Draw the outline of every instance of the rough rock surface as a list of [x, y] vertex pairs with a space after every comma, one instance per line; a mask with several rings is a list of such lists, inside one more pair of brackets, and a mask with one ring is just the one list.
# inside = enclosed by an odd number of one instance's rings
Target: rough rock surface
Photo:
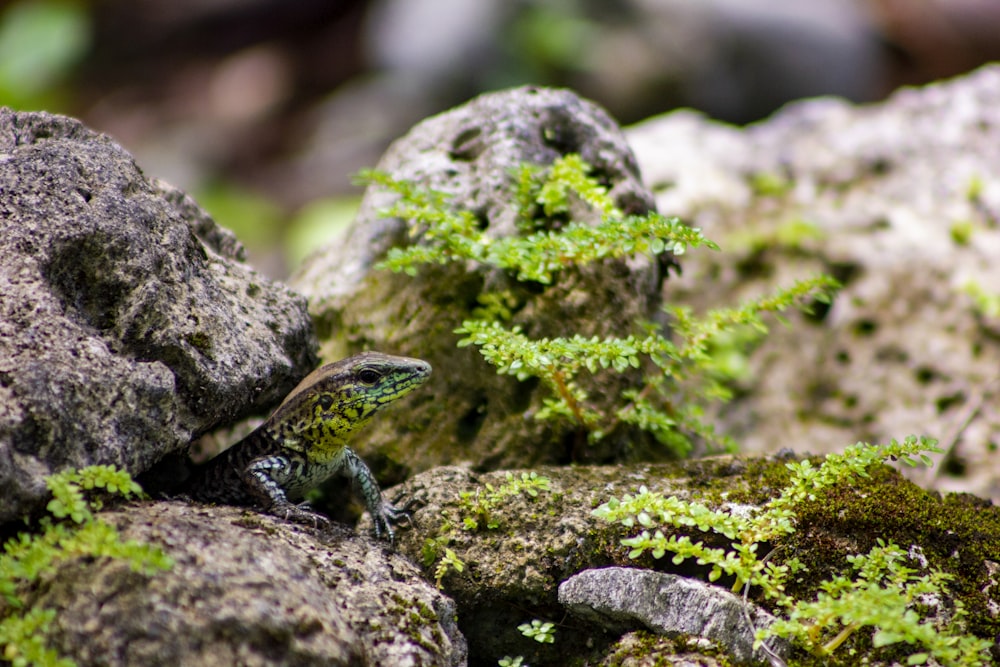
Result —
[[668, 282], [665, 299], [707, 308], [737, 301], [814, 273], [827, 272], [846, 285], [822, 321], [777, 328], [751, 359], [751, 371], [738, 400], [719, 411], [717, 421], [749, 451], [771, 451], [780, 446], [815, 452], [838, 450], [859, 440], [884, 441], [917, 432], [938, 437], [946, 447], [958, 445], [947, 466], [936, 470], [938, 488], [967, 490], [1000, 500], [1000, 411], [996, 408], [1000, 365], [1000, 308], [978, 305], [968, 286], [994, 296], [1000, 294], [1000, 150], [1000, 66], [989, 66], [961, 78], [922, 88], [902, 90], [878, 105], [853, 106], [836, 99], [811, 100], [790, 106], [768, 120], [741, 130], [683, 111], [652, 119], [627, 131], [647, 183], [657, 194], [659, 211], [700, 227], [723, 247], [720, 253], [688, 253], [682, 278]]
[[59, 610], [52, 644], [80, 665], [190, 665], [215, 666], [232, 665], [457, 666], [465, 664], [467, 647], [454, 622], [454, 604], [421, 578], [417, 568], [379, 543], [337, 526], [319, 536], [270, 517], [233, 508], [193, 507], [181, 502], [144, 504], [99, 514], [100, 518], [119, 527], [124, 537], [159, 545], [174, 561], [173, 569], [150, 576], [132, 572], [126, 563], [104, 559], [93, 561], [71, 560], [60, 565], [50, 581], [30, 602]]
[[[560, 623], [556, 644], [541, 644], [522, 635], [516, 627], [535, 618], [557, 620], [566, 614], [557, 597], [558, 584], [584, 569], [611, 565], [670, 566], [647, 558], [629, 562], [619, 540], [632, 534], [621, 526], [609, 524], [591, 514], [592, 509], [615, 495], [634, 493], [641, 484], [666, 495], [690, 498], [694, 487], [703, 490], [708, 480], [723, 480], [720, 484], [733, 491], [755, 484], [762, 488], [758, 468], [749, 474], [745, 463], [726, 457], [678, 464], [671, 463], [608, 467], [599, 466], [551, 467], [535, 469], [550, 480], [551, 490], [505, 496], [484, 511], [473, 509], [489, 492], [487, 484], [496, 489], [508, 482], [506, 471], [479, 475], [460, 467], [441, 467], [422, 473], [386, 493], [390, 498], [398, 494], [417, 502], [413, 529], [398, 531], [399, 551], [424, 566], [425, 577], [434, 578], [445, 547], [454, 551], [467, 565], [462, 573], [451, 569], [442, 577], [443, 590], [457, 602], [459, 625], [468, 641], [473, 662], [519, 654], [531, 665], [565, 665], [568, 645], [597, 653], [616, 640], [618, 634], [597, 623]], [[476, 519], [480, 527], [474, 531], [462, 528], [466, 518]], [[367, 515], [358, 528], [359, 532], [371, 529]], [[681, 567], [681, 574], [696, 574], [690, 567]], [[496, 521], [495, 529], [485, 528], [489, 521]], [[512, 471], [513, 479], [520, 479], [521, 471]]]
[[[642, 627], [667, 636], [685, 635], [709, 639], [723, 646], [739, 662], [767, 662], [767, 655], [761, 650], [753, 650], [754, 630], [769, 626], [774, 617], [751, 603], [746, 610], [743, 600], [718, 586], [690, 578], [635, 568], [608, 567], [584, 570], [561, 583], [558, 589], [559, 600], [571, 613], [612, 630], [624, 631]], [[768, 643], [774, 653], [783, 658], [788, 650], [788, 642], [777, 641]], [[747, 623], [746, 618], [752, 619], [753, 627]]]
[[[563, 272], [553, 286], [537, 289], [517, 283], [500, 271], [450, 265], [420, 271], [415, 278], [371, 269], [391, 246], [407, 243], [405, 222], [378, 216], [395, 196], [369, 187], [358, 216], [345, 238], [314, 255], [289, 282], [306, 295], [324, 341], [323, 357], [336, 359], [366, 347], [425, 358], [435, 367], [435, 375], [419, 397], [398, 408], [399, 422], [411, 425], [404, 433], [376, 423], [365, 436], [362, 454], [376, 451], [409, 471], [465, 460], [487, 468], [568, 460], [579, 434], [525, 417], [540, 409], [548, 389], [509, 377], [498, 377], [474, 348], [457, 349], [454, 329], [471, 316], [480, 292], [510, 290], [514, 299], [512, 324], [521, 326], [528, 337], [621, 333], [620, 324], [657, 318], [663, 268], [646, 257], [631, 261], [609, 261], [592, 269]], [[641, 186], [633, 158], [617, 125], [603, 110], [567, 91], [525, 87], [484, 95], [463, 106], [424, 121], [389, 149], [376, 168], [392, 175], [452, 195], [454, 208], [476, 212], [488, 235], [496, 237], [515, 234], [515, 208], [511, 206], [512, 169], [525, 162], [544, 165], [567, 153], [580, 153], [623, 211], [638, 214], [650, 210], [651, 194]], [[621, 458], [623, 449], [642, 451], [641, 438], [613, 432], [588, 453], [594, 461]], [[609, 378], [589, 389], [594, 402], [615, 401], [624, 387], [619, 378]], [[595, 220], [581, 211], [579, 219]]]
[[601, 661], [596, 664], [602, 667], [658, 667], [668, 665], [672, 667], [728, 667], [733, 663], [728, 655], [706, 655], [704, 640], [685, 642], [680, 642], [661, 636], [652, 635], [644, 630], [625, 634], [611, 647]]
[[[569, 665], [576, 659], [585, 664], [619, 664], [611, 656], [691, 651], [682, 643], [669, 649], [654, 636], [629, 652], [618, 635], [625, 629], [640, 628], [638, 621], [629, 627], [568, 616], [558, 597], [559, 584], [585, 570], [611, 566], [649, 569], [705, 582], [709, 568], [688, 560], [676, 566], [669, 555], [656, 560], [649, 551], [632, 560], [621, 539], [639, 534], [641, 527], [607, 523], [591, 511], [609, 499], [635, 493], [639, 487], [741, 515], [774, 497], [790, 482], [786, 459], [717, 457], [676, 463], [534, 468], [533, 472], [549, 478], [549, 491], [510, 493], [508, 472], [475, 473], [459, 467], [442, 467], [422, 473], [386, 493], [417, 500], [414, 528], [397, 533], [400, 552], [421, 565], [427, 578], [440, 578], [444, 592], [456, 601], [458, 625], [468, 641], [471, 664], [491, 664], [505, 655], [522, 655], [527, 665]], [[779, 564], [793, 553], [814, 574], [790, 581], [786, 593], [804, 599], [813, 599], [819, 591], [818, 580], [848, 569], [847, 555], [867, 552], [878, 538], [901, 545], [918, 545], [929, 563], [957, 577], [952, 590], [972, 593], [963, 599], [978, 636], [994, 637], [996, 604], [1000, 597], [986, 561], [1000, 548], [1000, 510], [966, 496], [942, 497], [922, 490], [886, 466], [870, 470], [870, 477], [848, 479], [828, 494], [797, 509], [797, 528], [772, 561]], [[555, 644], [542, 644], [521, 634], [516, 627], [535, 619], [557, 623]], [[715, 548], [730, 548], [732, 540], [712, 532], [680, 531], [660, 526], [668, 537], [675, 532]], [[443, 567], [447, 548], [464, 563], [464, 568]], [[773, 610], [754, 586], [749, 600]], [[511, 479], [520, 480], [522, 471], [510, 471]], [[371, 529], [367, 516], [358, 531]], [[706, 618], [704, 626], [723, 622]], [[707, 645], [699, 650], [715, 655]]]
[[[525, 494], [505, 498], [488, 517], [468, 510], [459, 499], [464, 492], [472, 499], [486, 493], [486, 483], [498, 487], [506, 481], [504, 473], [477, 474], [460, 467], [441, 467], [422, 473], [386, 493], [391, 497], [398, 493], [417, 502], [413, 530], [400, 530], [397, 537], [400, 552], [424, 566], [425, 576], [433, 578], [445, 547], [452, 549], [467, 565], [462, 574], [451, 570], [441, 579], [445, 591], [458, 604], [458, 623], [469, 643], [473, 664], [486, 664], [487, 659], [521, 654], [530, 665], [556, 665], [566, 658], [566, 646], [582, 646], [590, 642], [607, 643], [615, 637], [589, 626], [562, 625], [557, 644], [541, 644], [520, 634], [516, 626], [536, 618], [553, 620], [566, 614], [557, 601], [557, 586], [562, 580], [585, 568], [617, 564], [611, 550], [606, 551], [622, 532], [590, 516], [590, 510], [616, 491], [631, 492], [642, 482], [661, 492], [685, 495], [683, 472], [669, 463], [618, 470], [603, 467], [549, 468], [537, 470], [551, 479], [553, 492], [541, 492], [535, 499]], [[466, 515], [482, 522], [495, 518], [499, 526], [493, 530], [466, 531], [458, 528]], [[438, 541], [432, 563], [426, 559], [426, 540]], [[359, 532], [370, 529], [370, 519], [366, 514], [358, 528]]]
[[242, 246], [182, 193], [146, 178], [123, 148], [71, 119], [43, 113], [17, 113], [0, 107], [0, 498], [0, 523], [19, 517], [45, 495], [44, 475], [67, 466], [113, 463], [137, 475], [169, 452], [184, 448], [195, 435], [276, 403], [316, 364], [314, 337], [303, 299], [287, 288], [267, 280], [242, 263]]

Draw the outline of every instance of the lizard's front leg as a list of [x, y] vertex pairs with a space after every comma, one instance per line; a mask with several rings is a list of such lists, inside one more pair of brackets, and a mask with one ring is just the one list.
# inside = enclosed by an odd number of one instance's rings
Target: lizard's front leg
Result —
[[242, 474], [243, 481], [258, 503], [266, 512], [292, 522], [326, 528], [330, 522], [327, 517], [304, 508], [289, 501], [285, 492], [278, 480], [288, 479], [293, 471], [293, 464], [285, 455], [273, 455], [254, 460], [249, 464]]
[[390, 543], [394, 541], [394, 533], [392, 526], [405, 520], [412, 521], [410, 513], [406, 508], [401, 509], [384, 500], [380, 487], [365, 462], [348, 447], [345, 452], [345, 463], [347, 475], [353, 479], [361, 490], [367, 509], [373, 520], [376, 537], [378, 538], [385, 534]]

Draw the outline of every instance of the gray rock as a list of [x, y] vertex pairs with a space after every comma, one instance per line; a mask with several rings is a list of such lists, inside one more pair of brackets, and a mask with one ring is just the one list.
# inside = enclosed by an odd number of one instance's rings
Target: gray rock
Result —
[[[456, 209], [475, 211], [493, 238], [516, 233], [515, 211], [510, 202], [511, 171], [523, 163], [545, 165], [568, 153], [578, 153], [592, 165], [622, 209], [631, 212], [651, 211], [652, 195], [641, 183], [634, 157], [615, 121], [603, 109], [567, 90], [523, 87], [479, 96], [464, 105], [422, 121], [387, 150], [375, 169], [450, 195]], [[326, 300], [344, 299], [359, 289], [372, 265], [382, 258], [390, 247], [405, 242], [405, 222], [381, 217], [379, 212], [392, 204], [396, 197], [378, 188], [368, 188], [357, 217], [344, 240], [331, 244], [313, 255], [291, 280], [311, 297]]]
[[[422, 269], [415, 278], [371, 269], [391, 246], [409, 242], [404, 221], [379, 216], [396, 197], [377, 188], [368, 188], [357, 219], [344, 238], [315, 254], [289, 282], [311, 298], [311, 310], [325, 339], [323, 356], [332, 360], [369, 347], [428, 359], [436, 373], [418, 400], [399, 406], [397, 422], [410, 425], [402, 431], [384, 422], [370, 427], [361, 454], [378, 452], [410, 471], [467, 459], [489, 467], [566, 460], [568, 450], [577, 448], [576, 456], [600, 460], [616, 459], [625, 451], [638, 458], [649, 454], [641, 437], [623, 427], [596, 445], [580, 446], [573, 426], [532, 420], [549, 391], [539, 384], [498, 376], [474, 348], [456, 349], [456, 328], [471, 315], [480, 292], [508, 290], [514, 300], [512, 323], [532, 337], [585, 335], [629, 335], [631, 323], [657, 318], [663, 266], [647, 258], [607, 261], [581, 270], [565, 270], [553, 285], [533, 290], [500, 271], [452, 265]], [[623, 211], [640, 214], [650, 210], [651, 194], [641, 186], [633, 158], [616, 124], [603, 110], [568, 91], [525, 87], [480, 96], [467, 104], [422, 122], [387, 151], [377, 168], [399, 178], [452, 195], [455, 209], [474, 211], [490, 237], [517, 234], [511, 198], [512, 170], [524, 162], [545, 165], [567, 153], [581, 153]], [[581, 379], [597, 408], [617, 400], [627, 383], [621, 376]], [[579, 211], [575, 218], [595, 222], [594, 213]]]
[[[474, 663], [505, 655], [522, 655], [526, 663], [537, 667], [573, 664], [647, 666], [670, 663], [682, 655], [719, 652], [697, 633], [716, 630], [734, 617], [733, 603], [743, 603], [722, 590], [686, 579], [673, 583], [670, 590], [679, 597], [702, 596], [701, 603], [722, 609], [709, 615], [690, 611], [695, 602], [653, 599], [664, 581], [657, 572], [694, 576], [709, 569], [690, 560], [674, 566], [670, 552], [658, 560], [649, 550], [633, 559], [621, 539], [640, 535], [642, 526], [608, 522], [592, 514], [595, 507], [645, 486], [651, 492], [702, 503], [736, 517], [778, 495], [787, 478], [788, 457], [763, 458], [721, 456], [672, 463], [540, 467], [530, 471], [549, 479], [549, 491], [512, 494], [505, 471], [480, 474], [455, 466], [429, 470], [386, 492], [388, 496], [415, 500], [414, 527], [397, 532], [399, 551], [422, 566], [427, 579], [439, 578], [444, 591], [456, 602], [459, 622]], [[833, 493], [795, 508], [797, 530], [769, 563], [781, 566], [792, 554], [824, 578], [851, 570], [846, 555], [867, 552], [877, 537], [920, 547], [920, 556], [957, 578], [951, 589], [975, 592], [967, 608], [994, 609], [992, 574], [967, 562], [977, 563], [979, 545], [998, 539], [987, 530], [996, 512], [989, 503], [966, 496], [945, 496], [923, 491], [888, 468], [868, 477], [844, 480]], [[619, 591], [619, 602], [587, 597], [602, 614], [598, 624], [564, 620], [566, 609], [560, 602], [559, 586], [585, 570], [592, 578], [609, 566], [628, 567], [620, 586], [634, 586], [635, 596]], [[523, 636], [516, 627], [534, 619], [556, 623], [555, 643], [544, 644]], [[813, 600], [821, 587], [816, 578], [790, 577], [785, 592], [796, 600]], [[724, 547], [732, 542], [721, 535], [659, 525], [666, 537], [686, 535], [709, 546]], [[443, 568], [447, 548], [464, 564], [464, 569]], [[933, 618], [952, 608], [953, 596], [945, 594], [943, 606], [934, 601]], [[633, 568], [643, 568], [655, 577], [647, 581]], [[617, 588], [616, 580], [605, 580], [608, 595]], [[651, 635], [674, 626], [673, 636]], [[862, 643], [873, 629], [867, 628], [857, 634]], [[508, 471], [515, 481], [529, 471]], [[632, 640], [618, 634], [625, 629], [632, 629]], [[886, 501], [894, 510], [882, 511]]]
[[861, 440], [878, 442], [917, 432], [941, 438], [965, 475], [957, 480], [936, 472], [938, 488], [964, 490], [997, 499], [1000, 452], [993, 446], [1000, 432], [1000, 413], [996, 408], [1000, 318], [968, 293], [970, 284], [988, 296], [1000, 293], [1000, 180], [1000, 66], [987, 66], [965, 77], [922, 88], [901, 90], [883, 103], [858, 108], [836, 99], [809, 100], [789, 107], [766, 122], [742, 130], [687, 112], [668, 114], [631, 128], [628, 133], [648, 184], [657, 191], [660, 210], [701, 228], [723, 247], [720, 253], [688, 253], [682, 278], [670, 281], [666, 300], [690, 304], [700, 310], [733, 303], [815, 273], [829, 272], [846, 285], [829, 310], [818, 310], [823, 319], [796, 319], [793, 327], [776, 327], [751, 358], [749, 372], [736, 400], [712, 418], [748, 451], [764, 451], [801, 442], [814, 452], [829, 452]]
[[138, 475], [166, 454], [184, 448], [194, 436], [276, 403], [316, 364], [314, 337], [303, 299], [284, 286], [266, 280], [243, 263], [243, 248], [230, 232], [220, 228], [187, 196], [165, 184], [149, 181], [122, 148], [74, 120], [43, 113], [19, 113], [0, 108], [0, 498], [0, 523], [19, 517], [46, 496], [42, 476], [68, 466], [114, 464]]
[[[615, 632], [622, 632], [642, 627], [667, 636], [687, 635], [705, 638], [719, 644], [739, 662], [768, 662], [763, 650], [753, 650], [754, 628], [765, 627], [774, 621], [772, 616], [750, 602], [747, 610], [741, 598], [719, 587], [697, 580], [671, 574], [642, 569], [609, 567], [585, 570], [561, 583], [558, 590], [559, 601], [574, 615]], [[769, 647], [781, 657], [788, 651], [787, 642], [771, 640]], [[747, 612], [755, 625], [751, 628], [746, 619]]]
[[466, 644], [455, 623], [454, 603], [421, 578], [416, 567], [373, 539], [355, 538], [350, 531], [336, 528], [319, 536], [267, 516], [228, 507], [209, 508], [171, 502], [135, 506], [101, 513], [98, 517], [119, 527], [124, 538], [141, 540], [161, 547], [174, 561], [172, 569], [151, 575], [132, 572], [122, 561], [71, 559], [62, 562], [28, 602], [57, 610], [59, 620], [51, 640], [54, 647], [81, 666], [176, 665], [232, 665], [457, 666], [466, 664]]
[[[426, 578], [434, 579], [446, 547], [467, 565], [461, 573], [449, 568], [442, 580], [444, 591], [456, 601], [459, 620], [474, 662], [483, 657], [522, 655], [529, 665], [563, 665], [578, 657], [581, 663], [604, 653], [601, 649], [618, 637], [582, 623], [559, 623], [555, 644], [543, 644], [523, 636], [516, 627], [533, 619], [556, 621], [565, 615], [556, 595], [559, 583], [585, 569], [635, 562], [652, 568], [651, 557], [629, 562], [621, 538], [634, 536], [635, 530], [594, 517], [591, 510], [612, 497], [634, 492], [641, 485], [665, 495], [689, 499], [702, 480], [726, 478], [732, 462], [729, 458], [671, 463], [604, 466], [543, 467], [533, 471], [550, 479], [550, 491], [509, 495], [481, 512], [474, 509], [482, 498], [507, 483], [506, 472], [477, 473], [455, 466], [439, 467], [420, 474], [386, 492], [389, 498], [400, 496], [415, 501], [414, 528], [397, 532], [398, 550], [423, 566]], [[362, 534], [372, 529], [367, 515], [356, 528]], [[479, 522], [476, 530], [464, 528], [467, 517]], [[510, 471], [515, 480], [523, 471]], [[496, 528], [487, 528], [487, 521], [495, 522]]]

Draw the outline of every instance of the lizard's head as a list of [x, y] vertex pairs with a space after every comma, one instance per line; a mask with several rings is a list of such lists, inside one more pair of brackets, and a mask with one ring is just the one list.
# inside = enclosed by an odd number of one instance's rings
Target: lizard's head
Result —
[[282, 428], [284, 438], [293, 438], [314, 455], [332, 454], [343, 446], [383, 408], [404, 396], [427, 380], [431, 373], [431, 365], [419, 359], [388, 355], [375, 352], [365, 352], [334, 363], [323, 366], [310, 373], [286, 398], [268, 421]]

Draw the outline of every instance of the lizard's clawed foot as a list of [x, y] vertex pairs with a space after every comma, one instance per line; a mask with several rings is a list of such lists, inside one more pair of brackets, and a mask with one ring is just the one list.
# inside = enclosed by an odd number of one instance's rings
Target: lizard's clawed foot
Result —
[[391, 526], [401, 524], [405, 521], [411, 528], [414, 524], [411, 510], [418, 502], [414, 499], [410, 499], [401, 509], [393, 504], [384, 501], [377, 510], [371, 513], [374, 525], [376, 538], [384, 537], [393, 545], [395, 534]]

